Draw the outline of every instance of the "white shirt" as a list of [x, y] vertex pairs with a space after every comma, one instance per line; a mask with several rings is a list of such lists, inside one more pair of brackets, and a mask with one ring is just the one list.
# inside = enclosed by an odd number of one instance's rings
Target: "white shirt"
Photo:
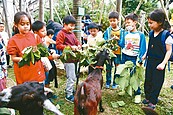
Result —
[[4, 41], [5, 46], [7, 46], [8, 40], [9, 40], [9, 36], [8, 36], [7, 32], [3, 31], [4, 32], [0, 32], [1, 35]]

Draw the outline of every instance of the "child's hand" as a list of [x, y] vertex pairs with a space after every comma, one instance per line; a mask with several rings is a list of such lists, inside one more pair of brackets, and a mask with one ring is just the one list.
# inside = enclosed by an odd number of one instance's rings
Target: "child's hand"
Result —
[[78, 49], [78, 46], [71, 46], [71, 48], [74, 52], [75, 51]]
[[165, 68], [165, 64], [160, 63], [157, 67], [158, 70], [163, 70]]
[[81, 46], [79, 45], [77, 46], [73, 45], [75, 46], [71, 46], [72, 51], [76, 51], [81, 49]]
[[57, 59], [61, 56], [55, 53], [53, 53], [52, 56], [53, 59]]
[[120, 38], [116, 36], [114, 36], [113, 39], [116, 40], [120, 40]]
[[81, 48], [81, 45], [78, 45], [78, 50], [81, 50], [82, 46]]

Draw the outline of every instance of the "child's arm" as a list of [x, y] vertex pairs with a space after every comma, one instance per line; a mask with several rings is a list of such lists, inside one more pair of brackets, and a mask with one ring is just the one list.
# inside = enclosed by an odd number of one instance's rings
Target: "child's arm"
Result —
[[63, 51], [63, 49], [67, 46], [63, 44], [65, 43], [64, 42], [65, 38], [62, 32], [61, 31], [57, 34], [56, 39], [56, 48], [59, 50]]
[[158, 70], [162, 70], [166, 67], [165, 66], [169, 59], [171, 55], [172, 51], [172, 44], [166, 44], [166, 53], [164, 59], [157, 67]]
[[15, 55], [11, 55], [11, 58], [13, 62], [17, 62], [17, 63], [21, 61], [22, 59], [22, 57], [18, 57]]
[[48, 38], [48, 42], [51, 44], [57, 44], [55, 43], [57, 42], [52, 39]]
[[146, 52], [146, 42], [145, 35], [143, 33], [139, 33], [141, 34], [140, 37], [140, 43], [139, 56], [139, 62], [142, 62], [142, 59]]

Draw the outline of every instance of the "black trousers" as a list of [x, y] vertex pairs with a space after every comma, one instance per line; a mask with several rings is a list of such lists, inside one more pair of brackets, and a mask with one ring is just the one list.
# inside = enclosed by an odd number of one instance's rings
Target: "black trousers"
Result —
[[6, 54], [7, 65], [9, 65], [10, 61], [10, 55]]
[[165, 74], [165, 69], [163, 70], [159, 70], [155, 68], [162, 62], [162, 60], [150, 59], [148, 59], [147, 62], [146, 70], [145, 75], [145, 79], [144, 88], [145, 98], [148, 100], [153, 104], [157, 104], [158, 100], [158, 97], [160, 93], [164, 80]]

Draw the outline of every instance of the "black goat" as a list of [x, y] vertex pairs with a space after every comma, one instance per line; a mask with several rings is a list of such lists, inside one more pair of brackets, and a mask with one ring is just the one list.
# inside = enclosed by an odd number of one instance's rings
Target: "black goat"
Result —
[[63, 115], [50, 101], [46, 96], [44, 93], [44, 85], [37, 82], [25, 82], [25, 83], [5, 89], [1, 92], [0, 93], [0, 107], [4, 107], [11, 108], [18, 110], [19, 110], [20, 115], [43, 115], [43, 107], [53, 112], [57, 115]]
[[97, 107], [99, 103], [99, 108], [102, 113], [104, 110], [102, 106], [101, 91], [103, 84], [103, 79], [102, 72], [103, 66], [106, 60], [109, 60], [109, 64], [111, 62], [110, 59], [108, 50], [104, 49], [104, 50], [97, 54], [96, 59], [97, 61], [96, 66], [95, 66], [93, 71], [89, 74], [87, 79], [79, 86], [78, 87], [75, 95], [74, 104], [75, 104], [74, 109], [74, 115], [96, 115], [97, 113]]

